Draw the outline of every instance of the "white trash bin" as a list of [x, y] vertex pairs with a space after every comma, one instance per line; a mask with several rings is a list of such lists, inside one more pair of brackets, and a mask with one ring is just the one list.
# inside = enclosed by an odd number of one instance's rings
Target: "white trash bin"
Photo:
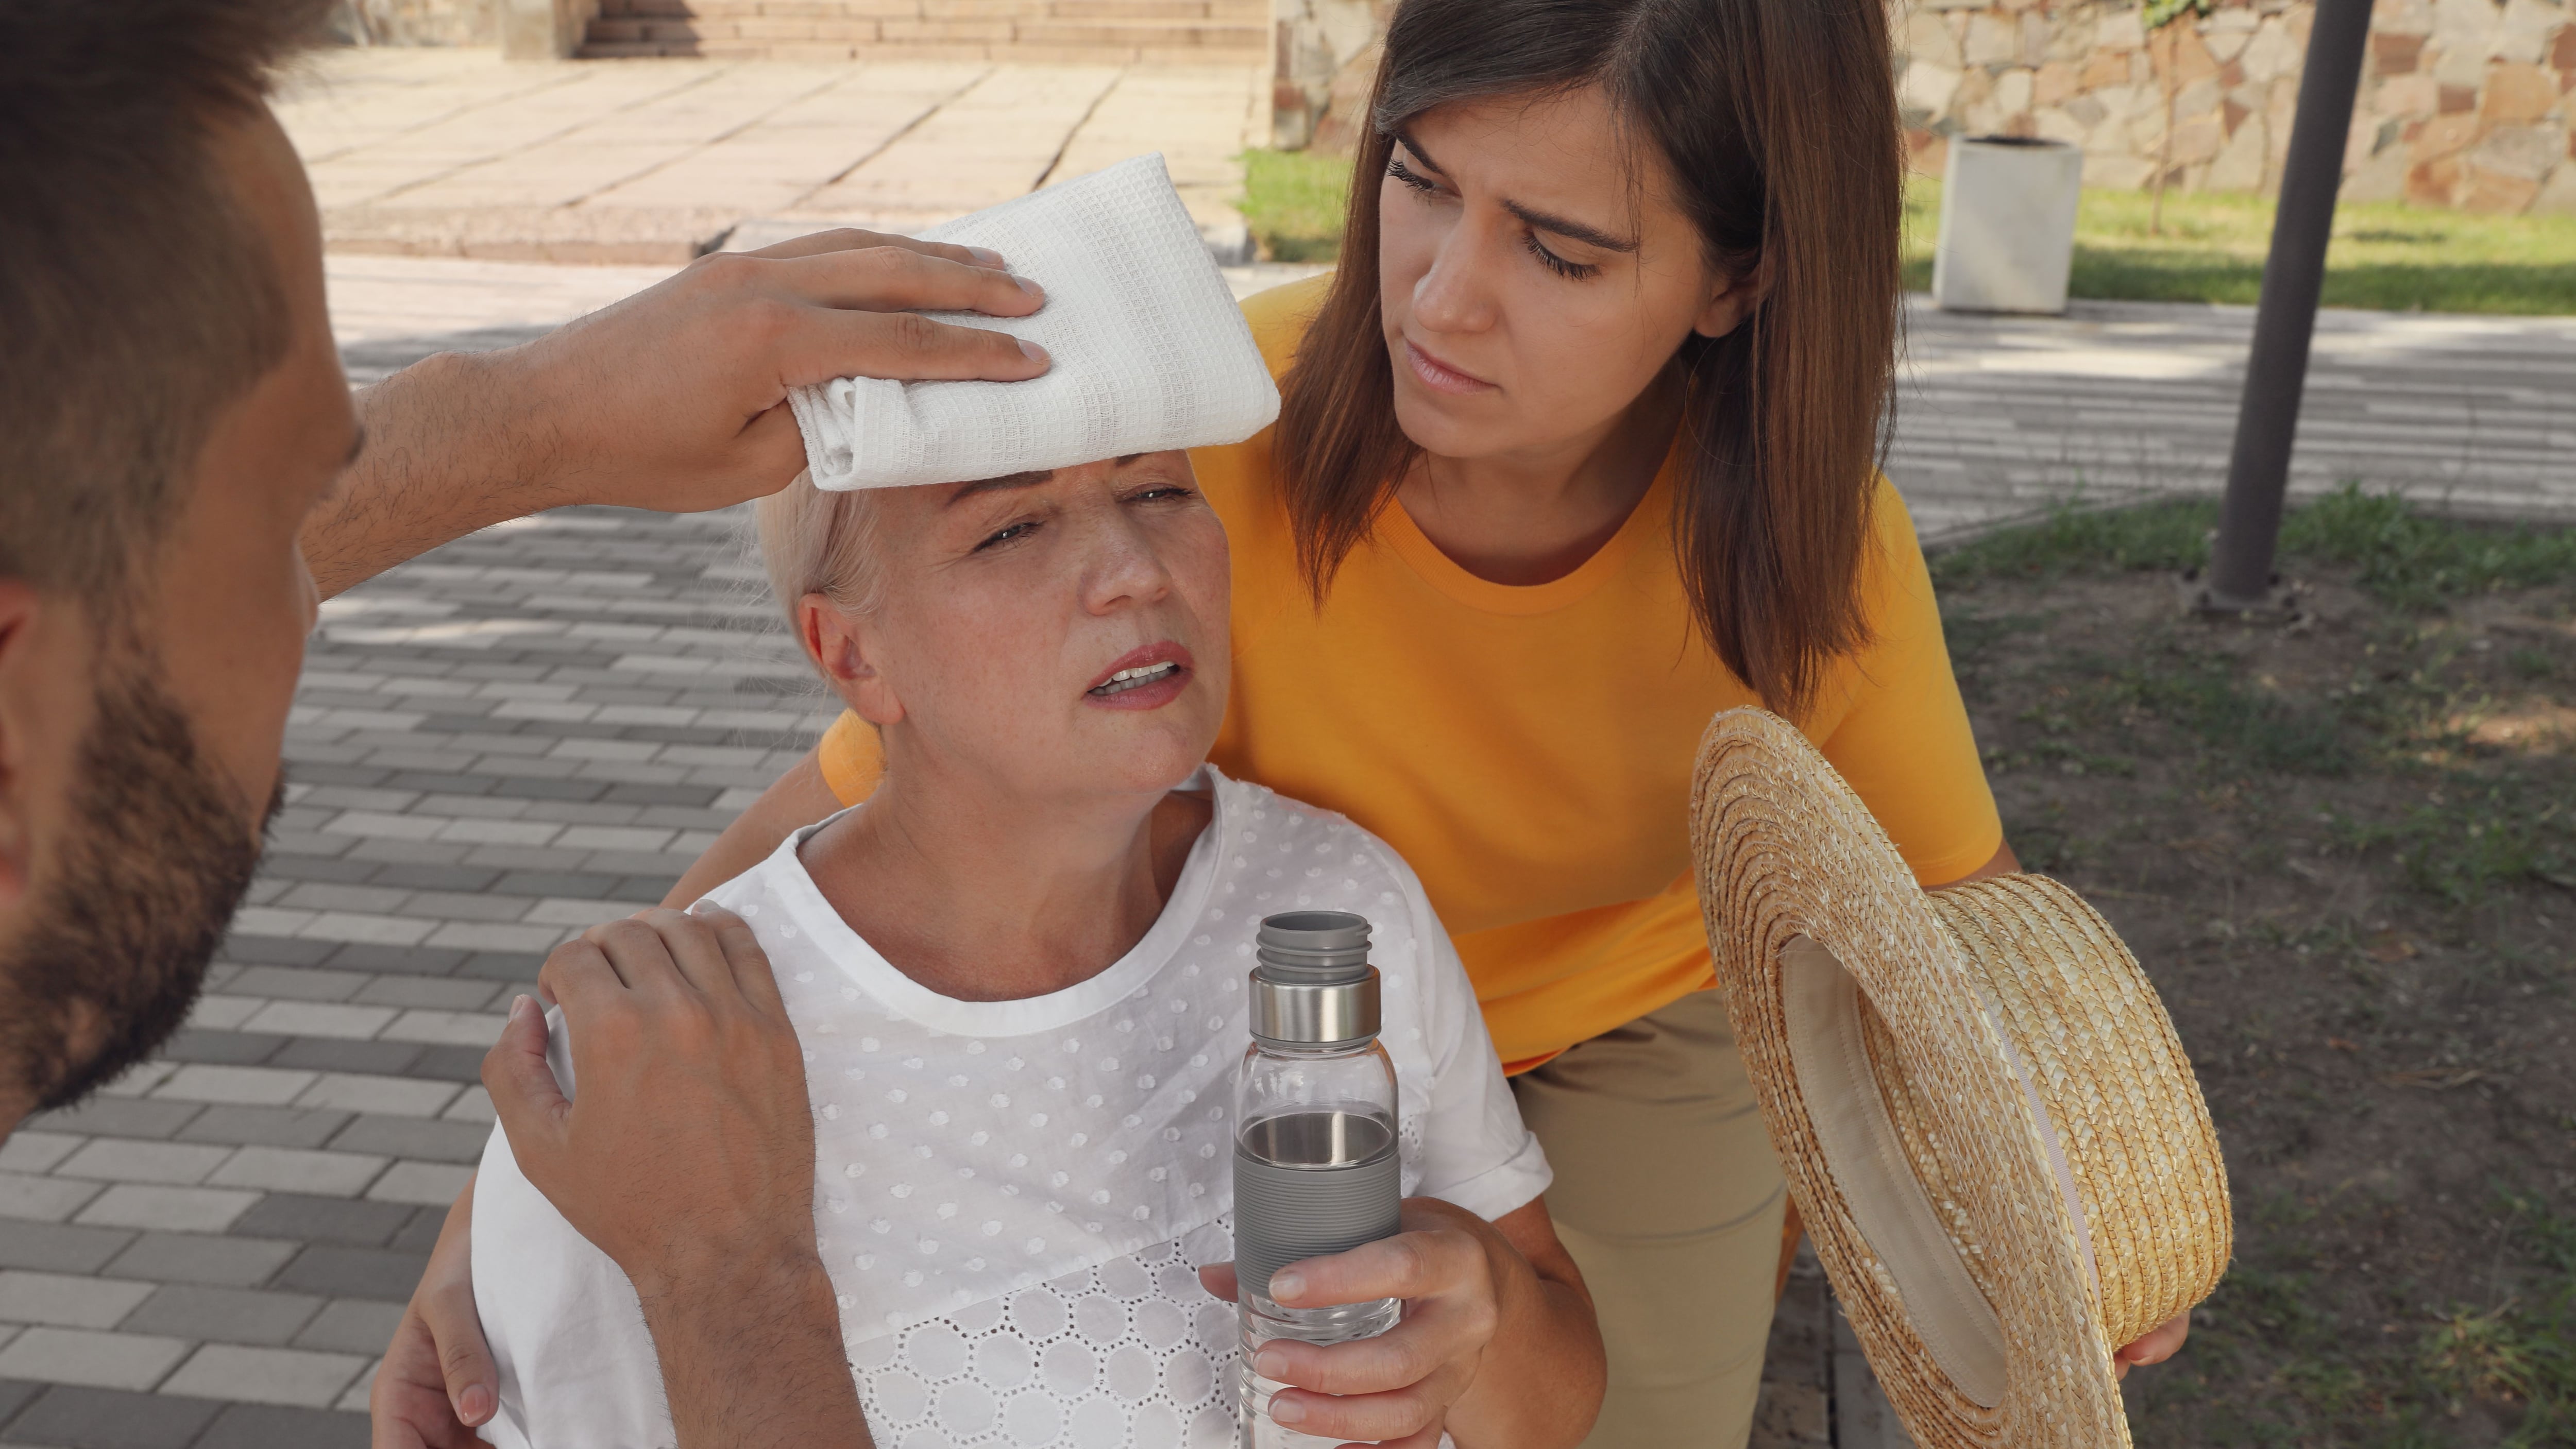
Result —
[[2059, 141], [1993, 136], [1951, 139], [1932, 278], [1934, 299], [1943, 310], [2056, 314], [2066, 310], [2083, 155], [2079, 147]]

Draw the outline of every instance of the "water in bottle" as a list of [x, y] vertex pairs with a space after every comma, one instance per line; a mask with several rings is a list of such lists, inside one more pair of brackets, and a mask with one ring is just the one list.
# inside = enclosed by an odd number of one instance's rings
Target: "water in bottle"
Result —
[[1284, 1339], [1326, 1345], [1373, 1336], [1395, 1326], [1401, 1306], [1395, 1298], [1315, 1308], [1285, 1308], [1267, 1296], [1272, 1273], [1294, 1261], [1348, 1250], [1397, 1233], [1400, 1195], [1396, 1082], [1392, 1064], [1379, 1043], [1379, 973], [1368, 964], [1369, 923], [1350, 913], [1309, 911], [1270, 916], [1261, 923], [1250, 984], [1252, 1037], [1237, 1078], [1235, 1175], [1236, 1253], [1242, 1333], [1242, 1419], [1246, 1449], [1313, 1449], [1342, 1441], [1297, 1433], [1268, 1418], [1269, 1397], [1282, 1386], [1253, 1372], [1251, 1359], [1264, 1343]]

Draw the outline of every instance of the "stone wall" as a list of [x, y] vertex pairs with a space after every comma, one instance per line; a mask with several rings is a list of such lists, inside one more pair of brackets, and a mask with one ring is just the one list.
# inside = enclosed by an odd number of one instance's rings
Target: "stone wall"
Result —
[[[1899, 85], [1917, 168], [1938, 174], [1950, 135], [2013, 134], [2063, 139], [2086, 149], [2085, 183], [2115, 189], [2147, 186], [2163, 166], [2170, 184], [2186, 190], [2277, 191], [2314, 4], [2309, 0], [2244, 0], [2146, 35], [2134, 5], [2000, 0], [1922, 0], [1901, 16]], [[2405, 201], [2491, 212], [2576, 211], [2576, 164], [2571, 164], [2571, 121], [2576, 121], [2576, 15], [2556, 0], [2377, 0], [2367, 63], [2346, 154], [2345, 199]]]
[[341, 39], [354, 44], [401, 46], [493, 46], [498, 38], [495, 0], [339, 0], [332, 17], [333, 30]]
[[[2277, 192], [2314, 5], [2313, 0], [2224, 0], [2210, 15], [2179, 20], [2149, 37], [2136, 4], [2078, 0], [1901, 0], [1892, 18], [1910, 149], [1917, 169], [1939, 175], [1950, 135], [2005, 134], [2060, 138], [2085, 148], [2087, 186], [2145, 188], [2163, 168], [2169, 184], [2187, 190]], [[2376, 0], [2368, 61], [2347, 146], [2344, 197], [2498, 212], [2576, 211], [2576, 14], [2565, 0]], [[1348, 148], [1375, 64], [1377, 36], [1393, 0], [1277, 0], [1277, 145]]]
[[1357, 136], [1352, 129], [1365, 106], [1386, 21], [1397, 0], [1273, 0], [1274, 40], [1273, 146], [1289, 150], [1314, 148], [1346, 154]]

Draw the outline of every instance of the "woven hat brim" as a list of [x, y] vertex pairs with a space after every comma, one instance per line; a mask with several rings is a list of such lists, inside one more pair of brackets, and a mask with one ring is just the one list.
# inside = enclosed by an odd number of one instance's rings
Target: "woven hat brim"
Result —
[[[1764, 711], [1721, 713], [1704, 736], [1693, 790], [1692, 836], [1707, 932], [1739, 1045], [1797, 1206], [1848, 1316], [1893, 1405], [1923, 1449], [2013, 1444], [2018, 1449], [2092, 1449], [2129, 1443], [2126, 1419], [2077, 1224], [2050, 1160], [2049, 1146], [2000, 1029], [1986, 1014], [1957, 947], [1884, 832], [1834, 769], [1797, 730]], [[1817, 1113], [1801, 1090], [1788, 1026], [1783, 953], [1798, 936], [1816, 943], [1851, 975], [1918, 1085], [1925, 1125], [1976, 1165], [1947, 1183], [1935, 1213], [1972, 1229], [2003, 1354], [2001, 1388], [1986, 1405], [1964, 1393], [1917, 1330], [1888, 1261], [1870, 1244], [1820, 1144]]]

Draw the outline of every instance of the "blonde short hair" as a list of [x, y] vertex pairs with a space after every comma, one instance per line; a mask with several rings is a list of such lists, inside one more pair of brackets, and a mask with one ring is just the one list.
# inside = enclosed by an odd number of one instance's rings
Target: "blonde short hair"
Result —
[[800, 473], [787, 487], [755, 504], [758, 546], [773, 591], [792, 628], [798, 628], [798, 604], [805, 595], [818, 592], [844, 611], [865, 614], [877, 606], [883, 583], [878, 545], [878, 513], [871, 490], [824, 491], [814, 487], [809, 474]]

